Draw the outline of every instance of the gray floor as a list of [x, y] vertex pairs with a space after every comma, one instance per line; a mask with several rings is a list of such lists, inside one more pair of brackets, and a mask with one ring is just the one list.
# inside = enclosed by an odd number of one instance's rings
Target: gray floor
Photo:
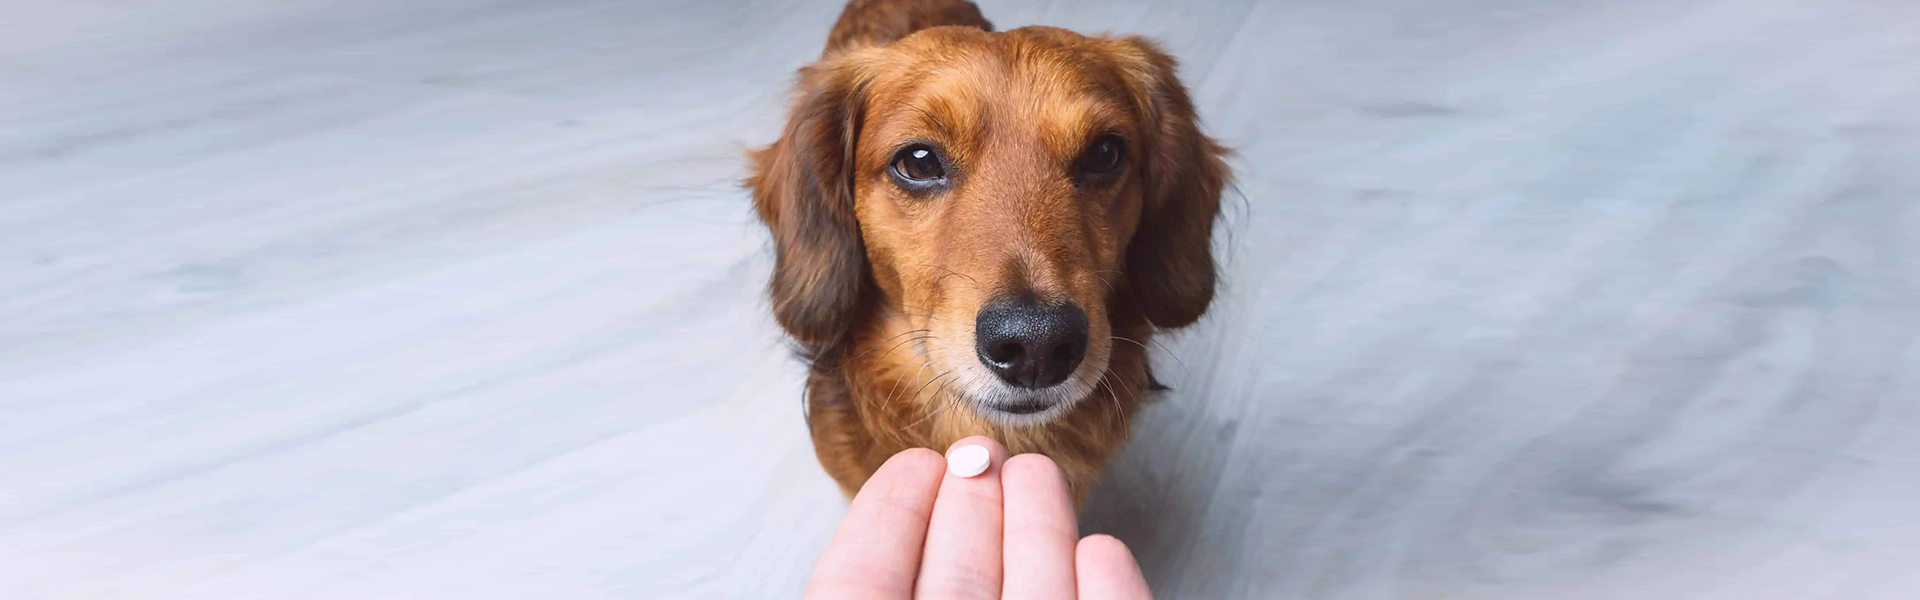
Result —
[[[786, 356], [758, 294], [770, 260], [739, 188], [740, 148], [772, 138], [791, 71], [816, 52], [838, 3], [590, 0], [89, 0], [0, 0], [0, 583], [5, 598], [791, 598], [844, 507], [813, 459], [797, 411], [800, 367]], [[1334, 1], [1131, 4], [989, 0], [983, 8], [1002, 27], [1036, 23], [1152, 34], [1178, 54], [1212, 132], [1239, 149], [1223, 297], [1203, 325], [1168, 340], [1159, 371], [1176, 389], [1146, 415], [1084, 520], [1133, 544], [1162, 598], [1906, 599], [1920, 596], [1920, 43], [1920, 4], [1907, 0]]]

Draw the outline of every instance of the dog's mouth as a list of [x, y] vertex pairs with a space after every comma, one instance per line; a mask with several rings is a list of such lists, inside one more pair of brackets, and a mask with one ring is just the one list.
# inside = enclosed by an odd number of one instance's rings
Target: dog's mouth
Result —
[[1002, 385], [988, 384], [984, 388], [965, 395], [967, 402], [980, 415], [1003, 426], [1022, 427], [1044, 426], [1062, 418], [1080, 403], [1081, 398], [1072, 392], [1082, 386], [1069, 383], [1037, 390], [1015, 390]]
[[1039, 413], [1051, 409], [1059, 403], [1034, 400], [1026, 400], [999, 404], [989, 407], [995, 410], [1016, 415], [1029, 415]]

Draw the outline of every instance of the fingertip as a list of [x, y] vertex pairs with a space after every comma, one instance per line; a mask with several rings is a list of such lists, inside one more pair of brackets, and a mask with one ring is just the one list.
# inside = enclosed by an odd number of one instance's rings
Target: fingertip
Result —
[[1077, 551], [1081, 556], [1110, 561], [1123, 560], [1128, 563], [1134, 562], [1131, 552], [1125, 544], [1113, 536], [1106, 534], [1093, 534], [1083, 538], [1078, 542]]
[[[888, 459], [869, 479], [868, 483], [883, 482], [882, 485], [906, 484], [916, 488], [934, 485], [945, 470], [945, 461], [942, 456], [924, 448], [912, 448], [898, 453]], [[872, 485], [863, 486], [863, 491]]]
[[1075, 567], [1081, 597], [1092, 598], [1143, 599], [1152, 597], [1142, 572], [1127, 546], [1119, 540], [1104, 534], [1094, 534], [1081, 539], [1077, 544]]
[[891, 457], [883, 465], [880, 470], [894, 469], [919, 474], [936, 474], [945, 470], [945, 460], [943, 456], [930, 449], [917, 447], [904, 450]]
[[946, 468], [943, 457], [926, 448], [913, 448], [898, 453], [888, 459], [864, 484], [853, 499], [857, 504], [864, 497], [880, 502], [889, 502], [907, 506], [930, 505], [937, 491], [939, 482]]
[[1044, 482], [1058, 480], [1064, 487], [1064, 473], [1051, 458], [1040, 454], [1029, 453], [1017, 455], [1006, 460], [1003, 469], [1003, 478], [1025, 482]]

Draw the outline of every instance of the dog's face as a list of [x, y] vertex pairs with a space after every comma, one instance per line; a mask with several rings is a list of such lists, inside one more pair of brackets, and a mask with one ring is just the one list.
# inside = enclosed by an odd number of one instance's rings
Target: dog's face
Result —
[[1005, 425], [1033, 425], [1056, 419], [1097, 387], [1116, 343], [1140, 343], [1114, 334], [1114, 319], [1131, 316], [1166, 328], [1188, 324], [1203, 313], [1213, 293], [1214, 271], [1209, 238], [1225, 173], [1218, 147], [1198, 132], [1187, 96], [1173, 76], [1171, 60], [1143, 40], [1090, 38], [1055, 28], [1028, 28], [996, 35], [969, 28], [927, 29], [885, 47], [858, 49], [805, 70], [800, 101], [784, 138], [757, 157], [752, 185], [761, 215], [774, 231], [778, 260], [772, 286], [776, 317], [800, 342], [819, 349], [844, 343], [863, 312], [882, 312], [911, 326], [903, 337], [930, 372], [952, 377], [947, 386], [982, 416]]

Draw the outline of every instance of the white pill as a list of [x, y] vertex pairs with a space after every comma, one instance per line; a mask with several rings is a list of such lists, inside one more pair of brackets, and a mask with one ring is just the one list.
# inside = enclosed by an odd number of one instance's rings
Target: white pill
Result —
[[954, 449], [947, 456], [949, 473], [958, 477], [969, 478], [985, 473], [990, 463], [990, 453], [986, 447], [978, 445], [969, 445]]

